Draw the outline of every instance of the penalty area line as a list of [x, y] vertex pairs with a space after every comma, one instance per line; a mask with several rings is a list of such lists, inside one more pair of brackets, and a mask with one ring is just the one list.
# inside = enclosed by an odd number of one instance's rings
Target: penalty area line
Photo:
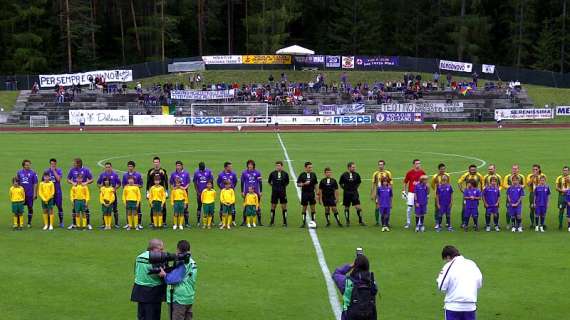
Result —
[[[313, 244], [320, 268], [324, 277], [328, 293], [329, 302], [336, 320], [341, 318], [341, 308], [335, 284], [333, 282], [332, 277], [325, 258], [324, 253], [315, 229], [307, 228]], [[294, 179], [297, 177], [285, 145], [279, 133], [277, 133], [277, 137], [283, 152], [290, 171]], [[297, 197], [301, 200], [301, 190], [296, 184]], [[307, 216], [307, 220], [310, 221], [310, 216]]]

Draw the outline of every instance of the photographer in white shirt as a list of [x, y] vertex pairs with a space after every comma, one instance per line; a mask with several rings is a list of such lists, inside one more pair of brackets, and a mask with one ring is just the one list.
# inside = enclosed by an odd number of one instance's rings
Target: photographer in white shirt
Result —
[[482, 286], [482, 275], [476, 264], [472, 261], [461, 256], [459, 250], [452, 246], [444, 246], [442, 253], [442, 259], [446, 262], [438, 276], [437, 281], [438, 289], [446, 294], [444, 302], [445, 316], [445, 320], [476, 320], [477, 298], [478, 291]]

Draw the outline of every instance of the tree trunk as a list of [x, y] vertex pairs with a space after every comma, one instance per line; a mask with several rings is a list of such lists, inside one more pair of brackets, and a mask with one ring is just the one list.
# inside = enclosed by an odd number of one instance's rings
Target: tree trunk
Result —
[[465, 41], [463, 32], [465, 23], [466, 5], [466, 0], [462, 0], [461, 3], [460, 22], [459, 26], [458, 39], [458, 59], [459, 61], [463, 61], [463, 57], [465, 45], [464, 46]]
[[520, 9], [519, 20], [518, 41], [517, 56], [517, 60], [516, 64], [517, 68], [520, 68], [521, 64], [522, 57], [522, 37], [523, 31], [524, 11], [524, 0], [520, 0], [520, 6], [519, 11]]
[[562, 74], [564, 73], [565, 55], [566, 30], [566, 18], [567, 0], [563, 0], [562, 7], [562, 23], [561, 38], [561, 42], [560, 63], [560, 73]]
[[197, 0], [198, 12], [197, 16], [198, 22], [198, 45], [199, 55], [202, 56], [203, 54], [203, 43], [202, 39], [203, 15], [203, 0]]
[[96, 58], [96, 48], [95, 29], [96, 9], [96, 0], [92, 0], [91, 3], [91, 28], [92, 26], [91, 35], [92, 55], [94, 61]]
[[122, 8], [120, 0], [119, 0], [117, 4], [118, 4], [118, 9], [120, 26], [121, 42], [122, 63], [124, 65], [126, 64], [125, 47], [125, 41], [124, 26], [123, 21]]
[[161, 0], [161, 57], [163, 62], [165, 59], [165, 30], [164, 11], [164, 4], [165, 0]]
[[134, 0], [130, 0], [130, 4], [132, 17], [133, 21], [133, 25], [135, 33], [136, 46], [138, 54], [142, 56], [142, 53], [140, 41], [138, 29], [136, 19], [135, 9], [134, 4]]
[[70, 21], [69, 0], [65, 0], [65, 7], [66, 25], [67, 45], [68, 66], [68, 72], [72, 73], [72, 57], [71, 40]]
[[245, 44], [246, 54], [249, 54], [249, 34], [248, 15], [248, 0], [245, 0], [245, 29], [246, 37]]
[[227, 37], [228, 55], [231, 55], [232, 50], [231, 47], [232, 40], [231, 31], [231, 0], [226, 0], [227, 4]]

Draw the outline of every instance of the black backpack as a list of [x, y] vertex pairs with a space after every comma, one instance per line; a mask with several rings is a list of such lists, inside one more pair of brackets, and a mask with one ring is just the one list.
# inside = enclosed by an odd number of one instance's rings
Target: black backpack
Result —
[[368, 281], [357, 281], [351, 277], [353, 284], [351, 299], [351, 302], [347, 310], [347, 320], [376, 320], [376, 303], [375, 298], [376, 290], [374, 287], [374, 275], [372, 272]]

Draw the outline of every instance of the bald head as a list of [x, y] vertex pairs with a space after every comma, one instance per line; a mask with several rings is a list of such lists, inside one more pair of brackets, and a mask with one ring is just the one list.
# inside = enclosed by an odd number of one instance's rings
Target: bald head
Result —
[[156, 239], [152, 239], [149, 241], [147, 250], [150, 251], [162, 251], [164, 246], [162, 240], [158, 239], [154, 238]]

